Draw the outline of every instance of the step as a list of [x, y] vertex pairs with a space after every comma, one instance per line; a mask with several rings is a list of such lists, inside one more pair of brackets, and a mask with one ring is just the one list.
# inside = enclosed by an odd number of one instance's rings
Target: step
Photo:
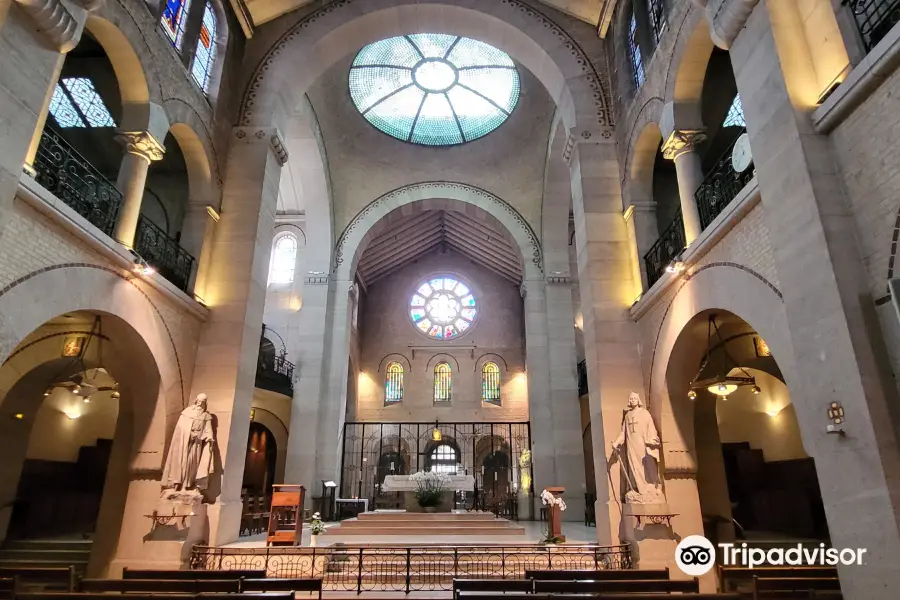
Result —
[[393, 528], [394, 527], [450, 527], [463, 528], [478, 527], [482, 528], [489, 527], [503, 528], [509, 526], [509, 521], [503, 520], [490, 521], [480, 520], [470, 521], [434, 520], [425, 523], [415, 520], [397, 520], [380, 522], [367, 520], [360, 521], [352, 519], [348, 519], [341, 522], [340, 527], [346, 528], [363, 527]]
[[361, 526], [349, 528], [335, 527], [327, 529], [322, 535], [326, 536], [333, 535], [346, 535], [350, 536], [367, 535], [377, 536], [384, 535], [400, 536], [404, 535], [413, 536], [471, 536], [480, 535], [487, 536], [514, 535], [525, 536], [525, 529], [521, 527], [469, 527], [465, 528], [453, 527], [429, 527], [425, 529], [421, 527], [396, 527]]
[[71, 566], [75, 568], [76, 573], [83, 572], [87, 566], [87, 562], [81, 562], [46, 560], [27, 560], [5, 559], [0, 559], [0, 569], [7, 568], [45, 568], [52, 567], [57, 568], [61, 567], [64, 568]]
[[92, 540], [78, 539], [68, 540], [63, 539], [59, 540], [6, 540], [0, 550], [15, 550], [19, 549], [26, 550], [82, 550], [90, 553], [93, 542]]
[[58, 562], [88, 562], [90, 555], [90, 550], [44, 550], [0, 549], [0, 560], [5, 559], [22, 561], [41, 560], [50, 560]]
[[357, 519], [369, 521], [379, 521], [402, 520], [414, 519], [423, 521], [442, 520], [493, 520], [497, 518], [493, 513], [487, 512], [469, 512], [453, 513], [447, 512], [425, 513], [404, 512], [398, 511], [396, 512], [363, 512], [358, 515]]

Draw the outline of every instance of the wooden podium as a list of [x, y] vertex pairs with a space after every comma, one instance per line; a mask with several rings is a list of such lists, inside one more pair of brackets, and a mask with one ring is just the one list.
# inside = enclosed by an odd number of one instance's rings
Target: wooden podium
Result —
[[305, 487], [301, 485], [273, 485], [273, 493], [271, 503], [267, 537], [267, 546], [276, 545], [298, 545], [301, 539], [303, 515], [302, 513], [305, 499]]
[[[550, 537], [555, 537], [559, 538], [561, 542], [565, 542], [566, 539], [561, 530], [561, 511], [559, 507], [555, 505], [550, 505], [548, 508], [548, 533]], [[548, 487], [544, 488], [555, 497], [561, 497], [565, 491], [565, 487]]]

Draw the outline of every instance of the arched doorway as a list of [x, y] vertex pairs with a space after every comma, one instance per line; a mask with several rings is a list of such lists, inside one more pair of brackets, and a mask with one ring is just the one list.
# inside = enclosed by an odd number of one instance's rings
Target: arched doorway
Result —
[[265, 425], [253, 420], [250, 424], [243, 479], [243, 488], [246, 494], [257, 497], [271, 495], [272, 486], [276, 481], [276, 465], [278, 453], [278, 446], [274, 435]]
[[708, 310], [699, 313], [689, 320], [677, 338], [666, 371], [666, 385], [676, 426], [687, 444], [695, 449], [697, 473], [696, 479], [705, 536], [715, 542], [750, 540], [754, 542], [780, 543], [788, 540], [827, 541], [829, 536], [814, 461], [805, 451], [790, 393], [776, 359], [763, 337], [739, 316], [724, 310]]

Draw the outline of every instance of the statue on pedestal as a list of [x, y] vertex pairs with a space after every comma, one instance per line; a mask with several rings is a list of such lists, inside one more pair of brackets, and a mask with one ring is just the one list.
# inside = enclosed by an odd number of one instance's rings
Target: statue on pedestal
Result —
[[[633, 504], [664, 504], [666, 500], [660, 483], [659, 468], [661, 441], [650, 412], [644, 407], [638, 393], [632, 392], [629, 397], [628, 406], [620, 434], [612, 445], [612, 450], [623, 458], [623, 466], [630, 489], [626, 494], [626, 502]], [[623, 446], [625, 451], [623, 456], [622, 451]]]
[[199, 496], [207, 486], [209, 477], [213, 470], [213, 440], [212, 416], [207, 409], [207, 395], [202, 393], [197, 396], [192, 404], [183, 410], [176, 424], [162, 476], [162, 487], [167, 490], [166, 497], [175, 500], [183, 495], [187, 501]]

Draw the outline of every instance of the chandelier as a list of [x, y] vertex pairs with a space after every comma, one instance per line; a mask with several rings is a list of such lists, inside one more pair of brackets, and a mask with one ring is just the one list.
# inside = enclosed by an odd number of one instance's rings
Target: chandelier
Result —
[[706, 390], [724, 400], [729, 395], [741, 387], [749, 386], [753, 394], [759, 394], [761, 390], [756, 381], [744, 368], [740, 367], [727, 350], [726, 343], [722, 338], [715, 320], [716, 314], [711, 314], [708, 321], [707, 348], [699, 370], [690, 383], [688, 397], [692, 400], [696, 399], [698, 390]]
[[101, 317], [97, 316], [87, 337], [76, 355], [71, 358], [51, 380], [43, 395], [47, 397], [56, 389], [64, 389], [77, 396], [81, 397], [84, 403], [90, 403], [92, 395], [99, 392], [112, 392], [110, 397], [117, 401], [120, 397], [117, 382], [111, 386], [98, 384], [97, 377], [100, 371], [106, 372], [102, 367], [89, 369], [85, 363], [84, 358], [92, 341], [96, 340], [98, 347], [98, 356], [99, 364], [103, 365], [102, 345], [103, 341]]

